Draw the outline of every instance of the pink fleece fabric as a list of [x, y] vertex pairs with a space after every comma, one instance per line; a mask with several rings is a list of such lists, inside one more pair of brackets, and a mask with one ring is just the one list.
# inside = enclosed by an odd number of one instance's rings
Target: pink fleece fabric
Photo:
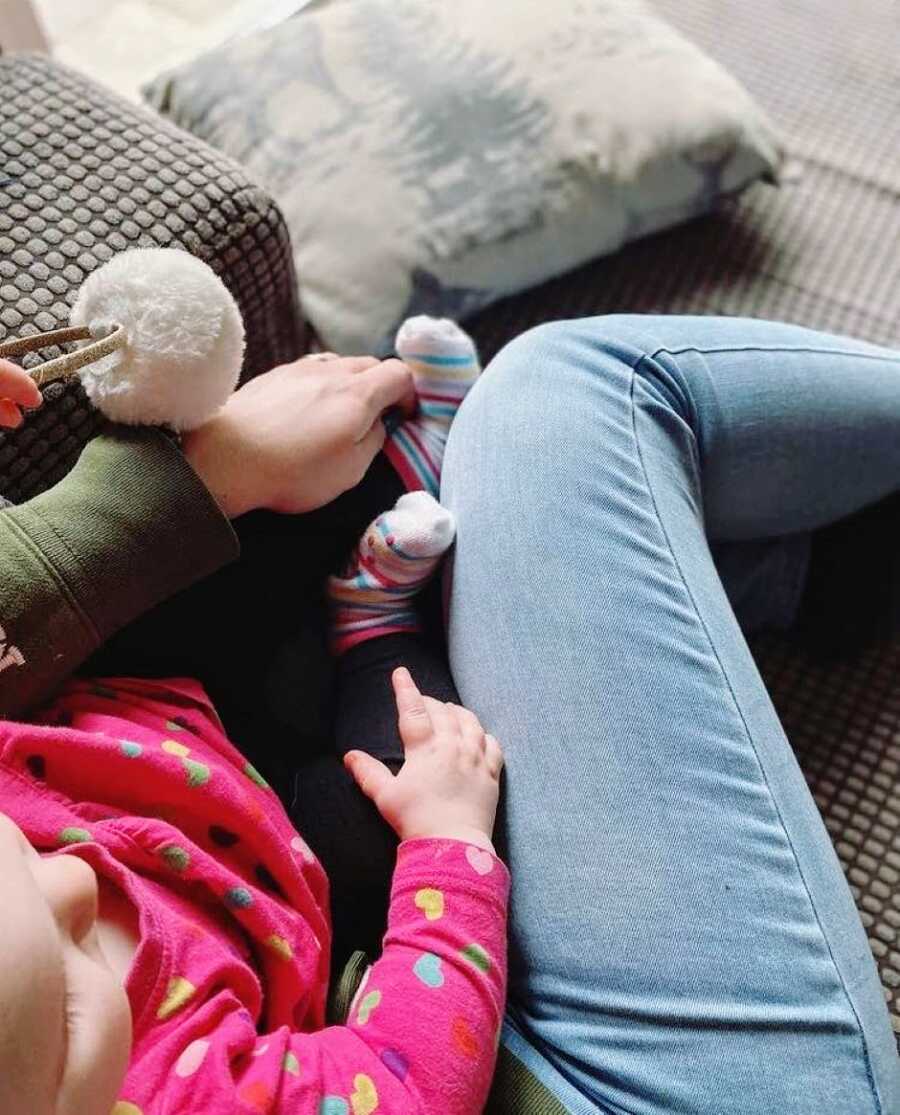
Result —
[[472, 1115], [483, 1107], [493, 1069], [506, 991], [505, 933], [509, 878], [503, 863], [483, 849], [453, 840], [414, 839], [400, 845], [383, 954], [371, 969], [346, 1025], [324, 1028], [330, 942], [327, 877], [292, 825], [274, 793], [228, 740], [202, 687], [193, 681], [116, 679], [70, 682], [35, 724], [0, 722], [0, 805], [41, 853], [78, 855], [129, 897], [140, 917], [140, 942], [126, 985], [134, 1021], [133, 1051], [116, 1115], [159, 1115], [163, 1113], [325, 1115]]

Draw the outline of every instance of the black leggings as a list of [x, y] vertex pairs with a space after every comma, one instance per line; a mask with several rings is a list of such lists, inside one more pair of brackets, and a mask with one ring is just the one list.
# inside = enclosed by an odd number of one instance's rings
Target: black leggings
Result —
[[397, 634], [359, 644], [339, 659], [337, 675], [334, 750], [296, 769], [294, 791], [288, 807], [292, 820], [321, 860], [331, 883], [331, 908], [334, 934], [333, 961], [338, 970], [354, 949], [362, 949], [372, 956], [378, 955], [386, 923], [388, 900], [397, 839], [342, 766], [341, 756], [351, 749], [366, 750], [396, 771], [403, 763], [403, 749], [397, 731], [397, 719], [390, 681], [391, 671], [405, 664], [424, 693], [444, 701], [459, 702], [442, 647], [428, 636]]
[[253, 512], [234, 523], [242, 546], [240, 560], [166, 601], [115, 635], [81, 669], [87, 675], [190, 676], [203, 682], [231, 739], [277, 789], [295, 825], [321, 859], [331, 882], [335, 964], [341, 964], [356, 947], [377, 954], [384, 927], [396, 840], [344, 770], [340, 758], [350, 748], [364, 749], [397, 769], [403, 760], [389, 675], [398, 664], [406, 665], [424, 692], [443, 700], [458, 700], [445, 658], [437, 583], [422, 596], [426, 635], [396, 635], [360, 644], [335, 661], [327, 648], [328, 615], [323, 592], [326, 576], [340, 568], [373, 518], [393, 505], [405, 489], [387, 459], [380, 454], [359, 486], [326, 507], [302, 517]]

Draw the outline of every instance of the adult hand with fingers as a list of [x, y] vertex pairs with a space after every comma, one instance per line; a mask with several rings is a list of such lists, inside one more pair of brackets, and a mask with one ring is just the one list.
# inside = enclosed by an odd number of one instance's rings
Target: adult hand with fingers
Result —
[[398, 406], [411, 410], [416, 400], [411, 372], [404, 363], [395, 359], [380, 361], [372, 357], [335, 357], [330, 354], [319, 354], [277, 367], [243, 385], [211, 420], [184, 437], [184, 453], [226, 513], [233, 518], [249, 510], [264, 508], [285, 513], [305, 513], [328, 503], [361, 481], [386, 437], [382, 416], [386, 410]]
[[23, 410], [36, 408], [42, 405], [43, 399], [40, 391], [31, 376], [17, 365], [8, 360], [0, 359], [0, 428], [14, 429], [20, 427], [24, 421]]
[[462, 840], [493, 851], [491, 839], [496, 813], [503, 758], [499, 742], [485, 731], [474, 713], [454, 704], [443, 703], [421, 694], [406, 669], [395, 670], [392, 679], [398, 713], [398, 725], [405, 752], [405, 763], [396, 775], [376, 758], [362, 751], [348, 751], [344, 761], [363, 793], [370, 798], [401, 840], [423, 837], [439, 837]]

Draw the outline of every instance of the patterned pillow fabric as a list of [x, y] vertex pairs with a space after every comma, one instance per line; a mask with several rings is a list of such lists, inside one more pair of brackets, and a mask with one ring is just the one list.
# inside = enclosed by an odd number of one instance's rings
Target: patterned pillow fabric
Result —
[[327, 347], [342, 352], [387, 352], [395, 326], [407, 315], [424, 311], [462, 318], [498, 298], [549, 278], [643, 235], [709, 211], [719, 199], [762, 177], [775, 182], [783, 154], [773, 128], [742, 87], [724, 69], [635, 0], [325, 0], [278, 26], [232, 42], [156, 80], [145, 92], [149, 101], [181, 125], [238, 159], [276, 197], [290, 227], [304, 308]]

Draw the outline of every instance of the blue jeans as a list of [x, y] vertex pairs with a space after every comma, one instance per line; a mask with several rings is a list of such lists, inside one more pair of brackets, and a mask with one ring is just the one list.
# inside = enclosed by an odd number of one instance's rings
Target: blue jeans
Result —
[[507, 758], [506, 809], [500, 832], [513, 872], [510, 1000], [502, 1038], [571, 1112], [659, 1115], [899, 1115], [900, 1065], [873, 959], [837, 857], [743, 637], [732, 601], [747, 623], [789, 621], [804, 580], [808, 532], [895, 491], [900, 483], [900, 354], [856, 340], [765, 321], [713, 317], [617, 315], [541, 326], [508, 345], [485, 371], [454, 423], [444, 467], [442, 497], [458, 518], [458, 540], [448, 588], [451, 663], [462, 698], [503, 742]]

